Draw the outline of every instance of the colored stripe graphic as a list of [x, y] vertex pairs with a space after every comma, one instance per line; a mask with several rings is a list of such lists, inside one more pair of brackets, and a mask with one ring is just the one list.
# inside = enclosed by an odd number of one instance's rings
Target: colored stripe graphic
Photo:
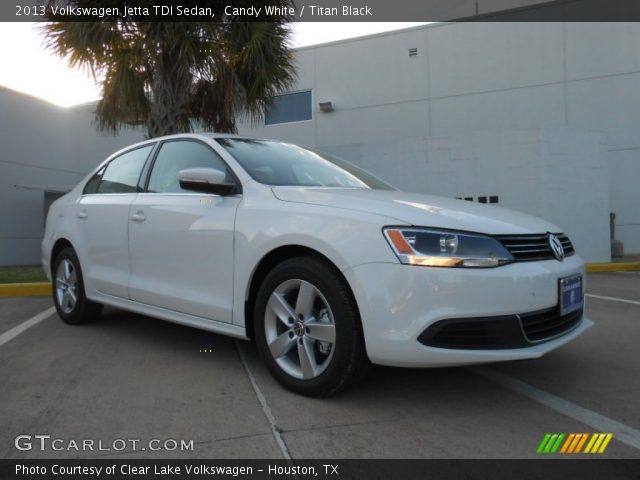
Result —
[[585, 453], [590, 453], [593, 446], [598, 436], [598, 434], [593, 434], [587, 445], [585, 449]]
[[559, 434], [555, 433], [551, 435], [551, 436], [545, 447], [544, 451], [545, 455], [547, 453], [551, 453], [551, 449], [553, 446]]
[[578, 443], [579, 442], [582, 440], [582, 434], [576, 434], [573, 441], [570, 446], [567, 452], [567, 453], [571, 454], [574, 453]]
[[546, 433], [544, 436], [537, 449], [537, 453], [542, 454], [577, 454], [581, 453], [596, 454], [600, 454], [604, 452], [613, 437], [613, 433], [571, 433], [567, 434], [563, 433]]
[[575, 454], [580, 453], [583, 446], [589, 436], [589, 434], [587, 433], [583, 433], [581, 438], [574, 452]]
[[537, 449], [537, 453], [545, 454], [550, 453], [552, 454], [557, 452], [562, 443], [562, 442], [566, 435], [565, 433], [547, 433], [543, 438]]
[[561, 444], [562, 440], [565, 438], [565, 434], [564, 433], [560, 433], [555, 443], [552, 448], [551, 447], [550, 453], [556, 453]]
[[546, 433], [538, 447], [537, 452], [539, 454], [544, 452], [544, 449], [551, 436], [551, 434], [550, 433]]
[[601, 445], [599, 450], [598, 452], [599, 454], [604, 453], [604, 452], [607, 447], [613, 436], [613, 434], [611, 433], [607, 433], [605, 439]]
[[606, 449], [613, 436], [611, 433], [600, 433], [598, 434], [594, 434], [592, 440], [590, 440], [588, 447], [584, 453], [596, 454], [603, 453]]
[[563, 454], [566, 453], [568, 448], [574, 439], [576, 435], [575, 433], [571, 433], [567, 438], [559, 453]]

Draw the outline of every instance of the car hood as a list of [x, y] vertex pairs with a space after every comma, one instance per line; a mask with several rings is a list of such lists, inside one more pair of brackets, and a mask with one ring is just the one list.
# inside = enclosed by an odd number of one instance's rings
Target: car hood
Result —
[[394, 219], [400, 223], [421, 226], [471, 231], [489, 234], [515, 234], [561, 232], [558, 227], [539, 218], [526, 214], [494, 206], [438, 196], [392, 191], [339, 188], [277, 186], [272, 188], [274, 195], [282, 201], [326, 206], [375, 214]]

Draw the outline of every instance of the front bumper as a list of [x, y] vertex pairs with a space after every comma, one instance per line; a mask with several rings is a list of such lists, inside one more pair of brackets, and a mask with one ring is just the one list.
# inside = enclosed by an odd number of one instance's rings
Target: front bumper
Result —
[[392, 366], [425, 367], [450, 366], [531, 358], [536, 358], [571, 341], [594, 324], [585, 317], [564, 333], [551, 339], [519, 348], [468, 349], [440, 348], [425, 345], [418, 340], [421, 334], [434, 323], [447, 319], [510, 316], [549, 309], [558, 304], [558, 282], [561, 278], [585, 272], [583, 261], [575, 254], [560, 262], [553, 260], [515, 263], [495, 268], [482, 269], [448, 268], [434, 268], [385, 263], [364, 264], [347, 270], [343, 273], [352, 287], [360, 311], [368, 356], [373, 363]]

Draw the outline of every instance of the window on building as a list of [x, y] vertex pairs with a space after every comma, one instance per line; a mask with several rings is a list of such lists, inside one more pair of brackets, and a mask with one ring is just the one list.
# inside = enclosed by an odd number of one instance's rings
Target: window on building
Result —
[[153, 145], [148, 145], [125, 153], [109, 162], [97, 188], [97, 193], [129, 193], [136, 192], [138, 180], [145, 162], [148, 156], [153, 149]]
[[265, 117], [265, 124], [270, 125], [293, 122], [308, 120], [312, 119], [312, 91], [303, 91], [299, 92], [275, 96], [273, 104], [267, 111]]

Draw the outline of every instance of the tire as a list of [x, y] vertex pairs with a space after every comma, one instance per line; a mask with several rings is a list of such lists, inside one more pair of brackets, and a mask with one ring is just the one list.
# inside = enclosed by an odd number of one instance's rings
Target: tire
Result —
[[59, 317], [66, 323], [74, 325], [86, 323], [95, 319], [100, 315], [103, 305], [87, 300], [85, 293], [81, 267], [77, 256], [73, 248], [68, 247], [60, 251], [55, 259], [52, 270], [53, 286], [53, 301]]
[[366, 375], [369, 363], [366, 353], [359, 315], [348, 286], [337, 270], [326, 262], [314, 257], [297, 257], [281, 262], [266, 276], [257, 294], [254, 312], [254, 329], [257, 346], [262, 359], [275, 379], [287, 389], [303, 395], [317, 397], [330, 396], [349, 387]]

